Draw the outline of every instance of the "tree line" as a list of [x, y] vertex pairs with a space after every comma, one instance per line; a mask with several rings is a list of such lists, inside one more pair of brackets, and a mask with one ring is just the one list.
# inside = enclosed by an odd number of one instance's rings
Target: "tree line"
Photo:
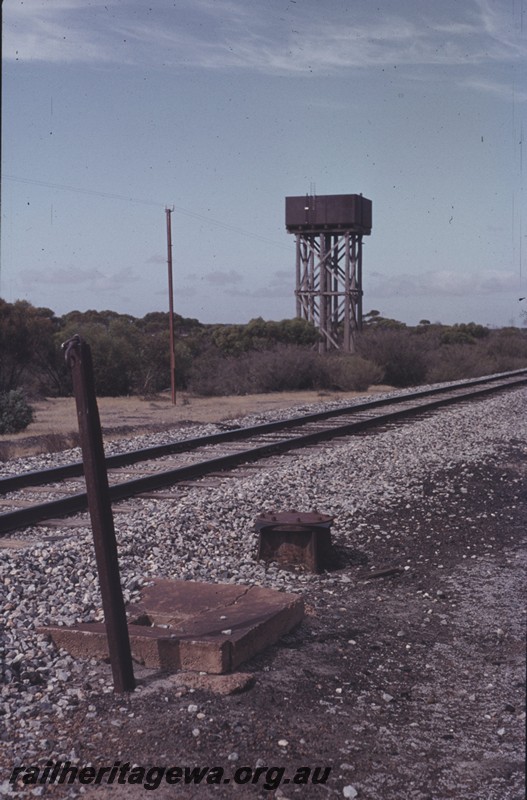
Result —
[[[374, 310], [364, 316], [364, 331], [358, 339], [356, 354], [318, 354], [319, 333], [312, 325], [301, 319], [270, 321], [257, 318], [244, 325], [206, 325], [195, 319], [175, 315], [176, 380], [178, 388], [197, 394], [228, 394], [306, 389], [363, 389], [372, 384], [383, 383], [401, 387], [427, 382], [457, 379], [527, 366], [527, 331], [513, 327], [491, 329], [472, 322], [449, 326], [423, 320], [416, 327], [385, 318]], [[90, 345], [93, 355], [96, 389], [99, 396], [139, 395], [151, 396], [166, 389], [170, 383], [170, 360], [168, 312], [151, 312], [140, 318], [111, 311], [73, 311], [58, 317], [51, 309], [36, 307], [25, 301], [10, 303], [0, 299], [0, 394], [21, 390], [28, 396], [63, 396], [71, 394], [71, 381], [61, 348], [62, 343], [78, 332]]]

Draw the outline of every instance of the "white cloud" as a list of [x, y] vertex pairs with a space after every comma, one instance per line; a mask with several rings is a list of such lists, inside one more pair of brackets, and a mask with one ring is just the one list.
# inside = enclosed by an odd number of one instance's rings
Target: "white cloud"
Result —
[[166, 264], [167, 262], [167, 255], [163, 256], [158, 254], [154, 254], [146, 260], [147, 265], [148, 264]]
[[80, 0], [55, 0], [51, 3], [46, 0], [27, 0], [6, 5], [4, 9], [4, 57], [8, 60], [33, 61], [42, 61], [50, 63], [59, 63], [86, 62], [90, 63], [111, 62], [116, 60], [115, 43], [110, 47], [110, 41], [115, 39], [116, 31], [111, 31], [110, 36], [104, 34], [104, 24], [101, 12], [105, 7], [104, 2], [95, 0], [88, 6]]
[[[200, 294], [197, 288], [186, 285], [182, 285], [177, 287], [177, 298], [190, 298], [198, 296]], [[167, 293], [161, 292], [158, 294], [164, 295]]]
[[236, 284], [243, 280], [242, 275], [235, 270], [223, 271], [218, 271], [209, 272], [203, 276], [206, 281], [217, 286]]
[[430, 296], [435, 297], [440, 296], [465, 297], [469, 298], [475, 295], [487, 295], [507, 292], [513, 294], [517, 291], [518, 279], [517, 274], [511, 271], [489, 270], [464, 270], [460, 269], [431, 271], [415, 274], [403, 273], [395, 275], [388, 275], [378, 272], [370, 273], [367, 282], [367, 295], [375, 297], [397, 297]]
[[483, 93], [492, 95], [507, 102], [527, 102], [527, 91], [518, 88], [512, 83], [506, 83], [483, 78], [473, 77], [462, 80], [460, 84], [467, 87]]
[[139, 281], [139, 276], [135, 275], [132, 269], [128, 268], [125, 268], [113, 274], [105, 274], [97, 270], [91, 287], [92, 288], [98, 291], [108, 291], [119, 290], [133, 282]]
[[261, 299], [262, 298], [293, 298], [294, 278], [293, 273], [285, 270], [278, 270], [273, 272], [267, 285], [257, 287], [249, 290], [237, 289], [232, 291], [232, 295], [238, 297]]
[[405, 5], [405, 14], [384, 0], [378, 5], [357, 2], [352, 9], [332, 11], [327, 4], [302, 0], [302, 6], [285, 8], [280, 2], [248, 3], [244, 0], [181, 0], [176, 4], [162, 0], [150, 5], [136, 0], [95, 0], [87, 4], [78, 0], [28, 0], [9, 4], [5, 9], [5, 54], [8, 59], [66, 62], [116, 63], [231, 70], [245, 70], [270, 74], [305, 75], [315, 72], [329, 75], [370, 66], [417, 65], [471, 65], [489, 62], [509, 62], [525, 58], [527, 47], [506, 4], [477, 0], [465, 3], [427, 5], [417, 2]]
[[93, 280], [98, 271], [96, 270], [78, 270], [63, 268], [50, 271], [43, 271], [32, 269], [22, 270], [20, 274], [25, 285], [41, 284], [64, 285], [77, 283], [82, 284]]
[[131, 283], [140, 280], [129, 267], [112, 274], [107, 274], [96, 268], [83, 270], [75, 268], [61, 268], [52, 271], [28, 270], [23, 270], [20, 274], [24, 286], [29, 289], [43, 285], [54, 285], [63, 287], [68, 285], [82, 287], [83, 291], [94, 290], [100, 292], [119, 290]]

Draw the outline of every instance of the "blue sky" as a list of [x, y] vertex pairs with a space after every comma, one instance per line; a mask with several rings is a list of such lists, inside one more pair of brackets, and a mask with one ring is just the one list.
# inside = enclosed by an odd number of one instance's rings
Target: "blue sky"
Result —
[[362, 193], [373, 200], [373, 235], [365, 239], [363, 270], [364, 307], [415, 325], [422, 318], [446, 323], [475, 321], [493, 325], [521, 324], [527, 301], [518, 301], [527, 291], [527, 215], [523, 186], [522, 143], [527, 95], [527, 21], [522, 0], [159, 0], [4, 0], [1, 296], [10, 301], [23, 298], [61, 314], [74, 309], [111, 309], [136, 316], [167, 308], [165, 205], [171, 206], [176, 311], [204, 322], [245, 322], [257, 316], [275, 320], [294, 316], [295, 246], [284, 225], [284, 199], [286, 195]]

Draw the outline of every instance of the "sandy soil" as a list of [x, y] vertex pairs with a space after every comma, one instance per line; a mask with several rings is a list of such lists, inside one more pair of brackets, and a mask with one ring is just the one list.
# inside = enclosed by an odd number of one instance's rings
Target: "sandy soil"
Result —
[[[196, 397], [182, 393], [177, 396], [175, 407], [169, 395], [163, 394], [153, 399], [144, 400], [138, 397], [98, 398], [98, 406], [104, 438], [110, 440], [137, 433], [155, 432], [192, 423], [207, 423], [231, 420], [251, 413], [267, 411], [301, 405], [339, 400], [386, 391], [391, 387], [376, 386], [364, 393], [318, 392], [314, 391], [218, 397]], [[26, 430], [16, 434], [0, 435], [0, 456], [4, 451], [4, 458], [37, 453], [55, 449], [64, 449], [76, 443], [78, 429], [74, 398], [50, 398], [33, 403], [34, 421]]]

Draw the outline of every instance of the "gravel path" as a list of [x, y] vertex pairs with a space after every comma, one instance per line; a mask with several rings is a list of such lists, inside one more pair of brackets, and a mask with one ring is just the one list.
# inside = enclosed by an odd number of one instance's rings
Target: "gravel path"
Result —
[[[303, 594], [308, 612], [305, 623], [282, 642], [246, 665], [257, 681], [247, 693], [224, 698], [180, 680], [148, 695], [144, 687], [129, 698], [114, 697], [108, 666], [75, 661], [36, 633], [36, 626], [102, 619], [90, 529], [76, 526], [69, 532], [40, 527], [17, 534], [28, 546], [0, 551], [0, 620], [4, 619], [0, 643], [0, 796], [11, 796], [7, 779], [13, 766], [57, 760], [112, 765], [115, 759], [138, 764], [285, 765], [331, 766], [326, 785], [273, 787], [263, 791], [262, 785], [183, 787], [159, 786], [158, 797], [258, 797], [330, 796], [391, 800], [519, 800], [523, 797], [524, 661], [523, 653], [525, 560], [527, 392], [523, 389], [447, 410], [385, 431], [293, 455], [266, 468], [242, 472], [239, 477], [183, 491], [180, 500], [133, 500], [116, 519], [125, 600], [136, 600], [140, 582], [154, 576], [260, 585]], [[255, 561], [256, 538], [251, 527], [259, 511], [317, 509], [336, 518], [333, 535], [341, 561], [339, 569], [319, 576], [267, 568]], [[76, 786], [18, 788], [13, 796], [86, 796], [111, 790]], [[385, 579], [364, 580], [365, 573], [388, 564], [401, 567], [401, 573]], [[161, 441], [161, 434], [141, 438], [140, 447]], [[71, 453], [46, 458], [47, 466], [72, 457]], [[144, 796], [144, 789], [126, 786], [126, 796]], [[232, 423], [251, 424], [266, 417], [262, 415]], [[144, 674], [145, 687], [155, 678]], [[183, 437], [206, 432], [197, 428]]]

